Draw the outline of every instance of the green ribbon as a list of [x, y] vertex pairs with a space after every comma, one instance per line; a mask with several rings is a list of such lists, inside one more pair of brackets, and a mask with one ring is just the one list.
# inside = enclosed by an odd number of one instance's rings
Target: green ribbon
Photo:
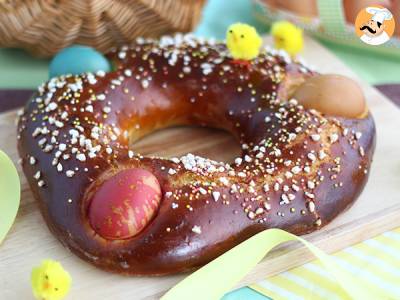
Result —
[[0, 150], [0, 245], [14, 222], [19, 207], [20, 201], [20, 193], [21, 193], [19, 176], [17, 171], [12, 161], [4, 152]]
[[364, 283], [350, 274], [335, 263], [334, 258], [328, 255], [310, 243], [303, 239], [285, 231], [278, 229], [269, 229], [257, 234], [233, 248], [184, 279], [164, 295], [160, 300], [182, 300], [186, 299], [197, 300], [216, 300], [221, 298], [225, 293], [229, 291], [248, 273], [260, 262], [269, 251], [280, 244], [290, 241], [298, 241], [304, 244], [322, 263], [326, 269], [335, 278], [345, 294], [350, 299], [388, 299], [388, 295], [382, 292], [372, 285], [366, 287]]

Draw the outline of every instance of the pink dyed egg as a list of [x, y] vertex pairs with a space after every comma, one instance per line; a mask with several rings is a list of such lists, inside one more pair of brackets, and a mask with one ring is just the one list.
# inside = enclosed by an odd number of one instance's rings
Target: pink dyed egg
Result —
[[161, 189], [158, 180], [153, 174], [146, 170], [137, 168], [134, 168], [121, 171], [104, 182], [96, 192], [91, 201], [89, 209], [89, 216], [90, 224], [98, 234], [107, 239], [126, 239], [134, 236], [140, 232], [150, 221], [156, 213], [160, 203], [161, 197]]

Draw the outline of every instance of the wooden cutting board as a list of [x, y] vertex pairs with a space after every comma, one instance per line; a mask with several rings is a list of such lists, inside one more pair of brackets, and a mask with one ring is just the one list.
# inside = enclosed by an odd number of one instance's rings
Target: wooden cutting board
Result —
[[[29, 280], [31, 268], [40, 263], [41, 259], [50, 258], [58, 260], [70, 271], [73, 279], [73, 286], [68, 299], [151, 299], [158, 298], [168, 289], [182, 279], [185, 275], [171, 276], [159, 278], [130, 278], [108, 273], [98, 270], [74, 256], [67, 250], [51, 235], [42, 218], [19, 166], [22, 185], [22, 201], [16, 222], [8, 236], [0, 248], [0, 299], [32, 299]], [[386, 231], [400, 226], [400, 145], [399, 141], [400, 119], [400, 112], [392, 103], [376, 90], [364, 83], [360, 82], [367, 97], [370, 109], [375, 118], [377, 129], [377, 146], [369, 181], [363, 193], [353, 207], [341, 215], [328, 226], [318, 232], [308, 235], [306, 238], [328, 252], [333, 252]], [[193, 128], [174, 128], [155, 133], [138, 142], [134, 147], [144, 154], [157, 154], [167, 156], [175, 156], [190, 152], [220, 160], [229, 161], [239, 153], [239, 147], [231, 136], [221, 131]], [[304, 248], [296, 244], [289, 244], [275, 250], [237, 285], [242, 286], [254, 282], [308, 261], [313, 258]], [[355, 78], [357, 77], [332, 54], [312, 39], [307, 39], [304, 57], [323, 73], [339, 73]], [[16, 111], [0, 114], [0, 146], [16, 163], [18, 159], [16, 147], [16, 131], [15, 127]]]

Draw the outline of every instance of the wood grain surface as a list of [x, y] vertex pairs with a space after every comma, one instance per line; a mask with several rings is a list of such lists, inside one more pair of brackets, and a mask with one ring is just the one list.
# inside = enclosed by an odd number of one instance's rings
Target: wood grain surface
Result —
[[[41, 259], [50, 258], [59, 260], [72, 275], [73, 285], [68, 299], [157, 299], [168, 289], [183, 278], [186, 274], [157, 278], [130, 278], [103, 272], [80, 260], [65, 249], [50, 233], [41, 216], [24, 177], [21, 172], [22, 190], [21, 205], [16, 222], [7, 238], [0, 247], [0, 299], [32, 299], [29, 280], [31, 268], [40, 263]], [[377, 146], [369, 181], [358, 201], [347, 211], [341, 215], [325, 228], [305, 237], [328, 252], [333, 252], [383, 232], [400, 226], [400, 145], [399, 140], [400, 110], [375, 89], [361, 82], [377, 126]], [[223, 161], [231, 161], [239, 152], [239, 146], [229, 134], [218, 130], [198, 128], [171, 128], [154, 133], [135, 143], [134, 148], [144, 154], [152, 154], [174, 156], [190, 152]], [[243, 286], [311, 260], [312, 256], [299, 244], [288, 244], [276, 249], [269, 255], [246, 277], [236, 286]], [[356, 78], [354, 74], [327, 50], [311, 39], [307, 39], [305, 52], [303, 56], [323, 73], [338, 73]], [[16, 147], [16, 111], [0, 114], [0, 146], [16, 163], [18, 159]]]

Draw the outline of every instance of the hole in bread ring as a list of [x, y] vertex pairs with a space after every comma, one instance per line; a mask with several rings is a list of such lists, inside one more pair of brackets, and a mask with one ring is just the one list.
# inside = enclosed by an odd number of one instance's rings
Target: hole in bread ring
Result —
[[134, 152], [149, 156], [160, 156], [169, 158], [182, 156], [187, 154], [189, 149], [192, 154], [208, 158], [217, 161], [229, 163], [233, 163], [236, 158], [241, 156], [242, 152], [238, 140], [231, 134], [228, 131], [214, 128], [191, 126], [176, 126], [157, 130], [140, 137], [132, 136], [130, 142], [130, 147]]

